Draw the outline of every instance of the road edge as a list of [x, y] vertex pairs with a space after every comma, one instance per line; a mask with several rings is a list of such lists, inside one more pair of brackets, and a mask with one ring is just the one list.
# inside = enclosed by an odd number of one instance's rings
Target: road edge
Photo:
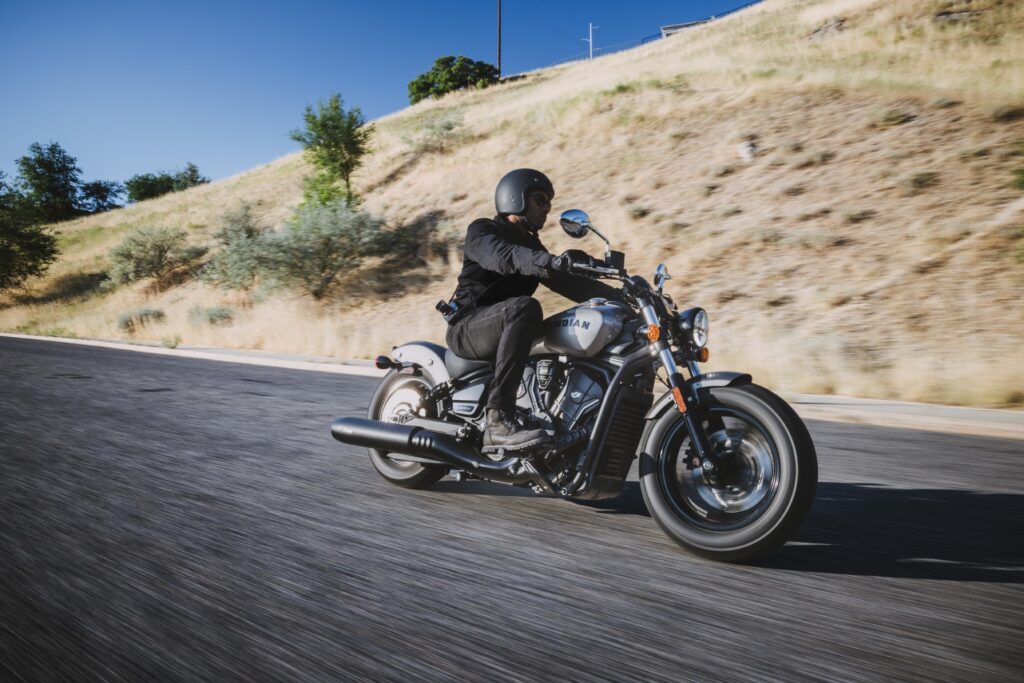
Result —
[[[1024, 411], [975, 408], [826, 395], [781, 393], [803, 419], [953, 434], [1024, 440]], [[331, 359], [311, 360], [306, 357], [262, 351], [205, 347], [193, 348], [168, 348], [163, 346], [102, 340], [56, 337], [0, 332], [0, 337], [73, 344], [170, 356], [307, 371], [371, 377], [381, 377], [386, 373], [369, 364], [359, 364]]]

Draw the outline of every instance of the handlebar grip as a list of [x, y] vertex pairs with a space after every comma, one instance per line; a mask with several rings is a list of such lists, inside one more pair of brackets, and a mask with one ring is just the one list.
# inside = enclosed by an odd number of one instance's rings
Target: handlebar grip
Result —
[[593, 266], [585, 264], [573, 264], [573, 269], [585, 274], [597, 276], [605, 275], [612, 276], [620, 276], [621, 272], [615, 268], [604, 266]]

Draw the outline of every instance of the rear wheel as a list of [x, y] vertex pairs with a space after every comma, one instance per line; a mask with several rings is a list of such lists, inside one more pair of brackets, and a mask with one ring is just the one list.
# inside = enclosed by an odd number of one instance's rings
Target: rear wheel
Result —
[[[370, 403], [368, 418], [385, 422], [398, 422], [403, 415], [411, 414], [420, 400], [434, 385], [432, 378], [424, 372], [415, 374], [393, 371], [384, 377]], [[391, 458], [387, 452], [376, 449], [368, 449], [373, 466], [382, 477], [393, 484], [407, 488], [420, 489], [429, 487], [445, 476], [449, 468], [439, 465], [424, 465], [419, 463]], [[427, 406], [427, 417], [436, 417], [436, 406]]]
[[703, 420], [710, 444], [722, 462], [721, 472], [708, 478], [695, 460], [687, 428], [679, 412], [668, 412], [653, 427], [646, 442], [640, 468], [642, 493], [653, 518], [674, 541], [702, 556], [725, 561], [749, 561], [768, 554], [791, 538], [806, 517], [814, 498], [817, 479], [817, 462], [813, 444], [802, 421], [782, 399], [757, 385], [712, 388], [702, 400]]

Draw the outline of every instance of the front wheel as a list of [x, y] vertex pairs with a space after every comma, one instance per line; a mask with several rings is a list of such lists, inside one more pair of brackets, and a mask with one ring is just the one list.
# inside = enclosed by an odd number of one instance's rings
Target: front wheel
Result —
[[[385, 422], [398, 422], [405, 415], [411, 413], [420, 400], [434, 385], [432, 378], [423, 371], [413, 374], [408, 374], [394, 370], [384, 377], [371, 401], [368, 412], [368, 418]], [[406, 488], [421, 489], [431, 486], [446, 475], [448, 468], [440, 465], [425, 465], [410, 461], [390, 458], [388, 452], [370, 448], [369, 453], [373, 466], [382, 477], [393, 484]], [[428, 409], [429, 417], [436, 417], [436, 411]]]
[[674, 410], [661, 417], [647, 432], [640, 464], [640, 483], [644, 500], [653, 518], [674, 541], [697, 554], [716, 560], [735, 562], [750, 561], [766, 555], [789, 540], [803, 522], [813, 502], [817, 480], [817, 462], [813, 443], [802, 421], [787, 403], [767, 389], [754, 385], [709, 388], [701, 400], [701, 416], [710, 444], [723, 463], [719, 474], [707, 478], [695, 458], [683, 416]]

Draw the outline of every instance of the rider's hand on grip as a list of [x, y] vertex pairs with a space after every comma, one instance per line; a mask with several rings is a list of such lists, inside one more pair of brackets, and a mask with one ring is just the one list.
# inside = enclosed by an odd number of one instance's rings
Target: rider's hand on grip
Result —
[[573, 272], [577, 266], [582, 266], [593, 267], [594, 263], [594, 259], [584, 251], [577, 249], [572, 249], [564, 251], [560, 256], [553, 259], [551, 269], [562, 272]]

